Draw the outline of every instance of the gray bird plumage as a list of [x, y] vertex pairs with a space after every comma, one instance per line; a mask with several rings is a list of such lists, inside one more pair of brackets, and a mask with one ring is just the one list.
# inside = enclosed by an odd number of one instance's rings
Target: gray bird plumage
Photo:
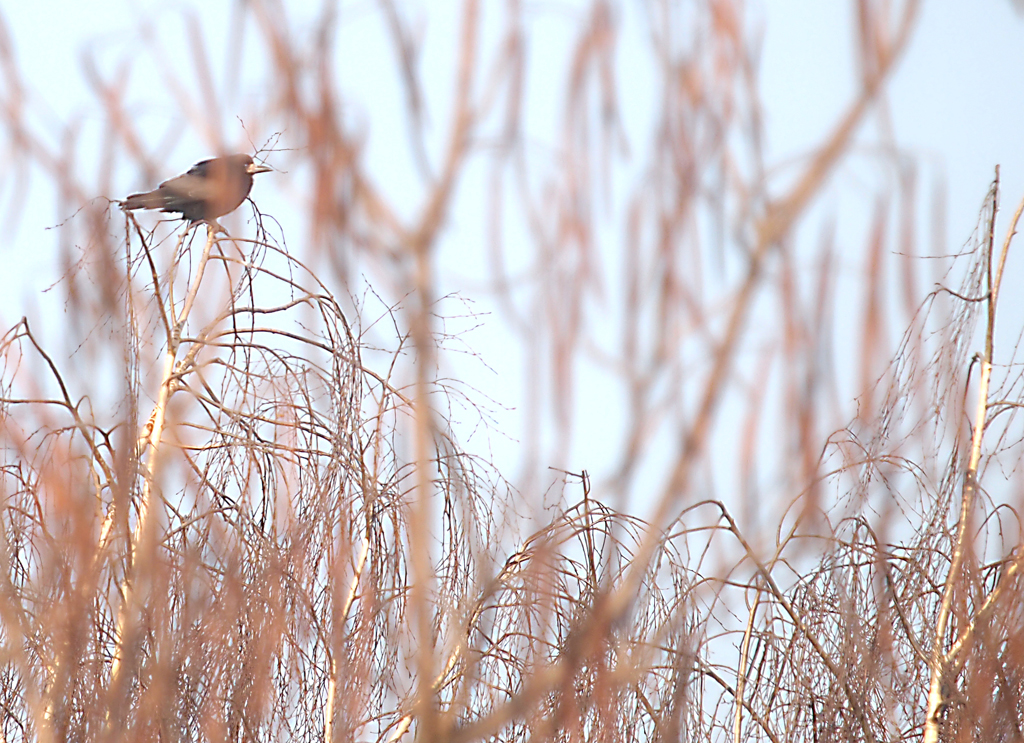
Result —
[[254, 163], [252, 157], [244, 153], [200, 161], [186, 173], [165, 181], [152, 191], [129, 195], [121, 205], [125, 210], [146, 209], [159, 209], [163, 212], [179, 212], [184, 219], [191, 221], [212, 221], [235, 210], [247, 197], [252, 187], [255, 173], [268, 172], [272, 168]]

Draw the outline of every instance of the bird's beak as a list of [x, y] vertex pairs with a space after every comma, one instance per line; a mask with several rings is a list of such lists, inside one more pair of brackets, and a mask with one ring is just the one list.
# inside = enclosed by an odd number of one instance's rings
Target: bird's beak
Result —
[[250, 163], [246, 168], [247, 173], [254, 175], [254, 174], [273, 171], [271, 167], [263, 165], [259, 165], [255, 163]]

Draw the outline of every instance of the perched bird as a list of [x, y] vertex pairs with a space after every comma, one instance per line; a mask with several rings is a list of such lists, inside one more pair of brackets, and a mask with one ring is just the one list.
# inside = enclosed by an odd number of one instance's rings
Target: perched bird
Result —
[[129, 195], [122, 205], [125, 210], [146, 209], [159, 209], [163, 212], [179, 212], [184, 219], [191, 221], [212, 221], [233, 211], [246, 199], [252, 187], [254, 174], [271, 171], [269, 167], [256, 164], [247, 153], [204, 160], [196, 164], [186, 173], [163, 182], [156, 190]]

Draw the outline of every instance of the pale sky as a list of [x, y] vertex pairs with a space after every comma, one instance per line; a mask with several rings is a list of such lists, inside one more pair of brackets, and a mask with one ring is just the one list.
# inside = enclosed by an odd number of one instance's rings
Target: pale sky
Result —
[[[886, 99], [895, 142], [915, 159], [923, 192], [945, 193], [947, 247], [954, 251], [968, 238], [997, 162], [1002, 167], [1003, 219], [1024, 193], [1024, 20], [1007, 0], [966, 3], [949, 0], [927, 0], [908, 51], [889, 86]], [[192, 9], [211, 45], [225, 37], [233, 3], [142, 3], [119, 0], [91, 0], [87, 2], [6, 3], [2, 10], [21, 69], [42, 98], [33, 101], [43, 126], [54, 132], [72, 118], [82, 124], [82, 160], [89, 160], [90, 130], [101, 118], [83, 71], [82, 60], [92, 52], [112, 68], [139, 44], [138, 26], [158, 18], [162, 42], [184, 44], [187, 33], [163, 25], [181, 9]], [[769, 1], [751, 5], [763, 31], [764, 51], [760, 71], [766, 118], [768, 163], [782, 165], [819, 143], [852, 93], [855, 76], [849, 65], [854, 34], [850, 3]], [[367, 123], [367, 163], [384, 191], [415, 210], [416, 177], [396, 139], [405, 142], [407, 132], [393, 86], [395, 60], [376, 20], [377, 3], [342, 3], [341, 43], [360, 68], [339, 71], [340, 84], [353, 100], [355, 120]], [[53, 317], [64, 306], [59, 292], [41, 293], [59, 278], [53, 264], [57, 236], [50, 228], [70, 215], [55, 213], [53, 194], [37, 176], [27, 184], [1, 181], [0, 209], [17, 208], [18, 232], [1, 247], [10, 288], [0, 300], [0, 318], [5, 330], [24, 313]], [[510, 441], [493, 443], [498, 461], [513, 461], [521, 423], [523, 360], [502, 330], [500, 315], [472, 335], [473, 347], [496, 373], [480, 370], [473, 383], [510, 410], [503, 414]], [[468, 215], [451, 226], [439, 263], [444, 291], [457, 290], [487, 311], [488, 307], [486, 263], [474, 247], [479, 245], [481, 224]], [[535, 91], [526, 118], [538, 139], [552, 138], [558, 126], [557, 80], [545, 87], [544, 58], [561, 59], [572, 25], [556, 15], [536, 27]], [[634, 78], [625, 89], [626, 126], [642, 124], [653, 113], [638, 51], [646, 43], [636, 19], [640, 2], [621, 2], [620, 74]], [[865, 190], [855, 165], [843, 167], [833, 178], [818, 209], [837, 217], [839, 239], [857, 247], [870, 213], [859, 200]], [[601, 473], [601, 463], [610, 461], [618, 439], [581, 403], [568, 467]], [[461, 4], [437, 3], [425, 28], [424, 79], [431, 80], [432, 64], [447, 78], [454, 27], [445, 23]], [[253, 196], [288, 227], [288, 177], [271, 174], [258, 181]], [[185, 138], [169, 158], [168, 178], [210, 154], [198, 140]], [[292, 18], [315, 15], [322, 3], [286, 2]], [[175, 112], [147, 111], [156, 137]], [[475, 183], [471, 174], [460, 196], [472, 215]], [[586, 373], [580, 383], [600, 396], [601, 373]], [[146, 185], [124, 173], [125, 190]], [[444, 91], [436, 91], [435, 109], [444, 112]], [[1024, 270], [1020, 260], [1009, 269]]]

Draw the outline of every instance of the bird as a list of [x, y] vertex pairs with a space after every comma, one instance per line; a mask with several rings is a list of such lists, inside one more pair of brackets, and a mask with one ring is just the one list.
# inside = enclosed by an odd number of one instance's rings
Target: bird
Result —
[[155, 190], [130, 195], [120, 204], [124, 210], [155, 209], [169, 213], [177, 212], [190, 222], [212, 222], [236, 209], [248, 196], [253, 184], [253, 176], [258, 173], [269, 172], [273, 168], [255, 163], [249, 154], [236, 154], [199, 161], [185, 173], [161, 183]]

